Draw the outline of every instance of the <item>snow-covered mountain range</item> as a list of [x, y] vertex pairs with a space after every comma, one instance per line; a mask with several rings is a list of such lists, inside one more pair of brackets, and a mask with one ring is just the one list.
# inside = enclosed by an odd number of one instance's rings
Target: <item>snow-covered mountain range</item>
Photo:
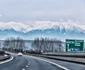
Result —
[[59, 22], [45, 21], [36, 21], [34, 22], [29, 22], [25, 23], [17, 22], [9, 22], [3, 23], [5, 22], [0, 22], [0, 38], [3, 39], [11, 36], [14, 37], [18, 37], [18, 36], [23, 38], [27, 40], [28, 39], [33, 39], [37, 37], [47, 37], [54, 38], [63, 39], [63, 40], [67, 38], [71, 38], [75, 39], [73, 38], [77, 39], [75, 38], [80, 39], [84, 39], [85, 37], [85, 25], [80, 23], [76, 21], [77, 22], [70, 21], [62, 22], [64, 21]]

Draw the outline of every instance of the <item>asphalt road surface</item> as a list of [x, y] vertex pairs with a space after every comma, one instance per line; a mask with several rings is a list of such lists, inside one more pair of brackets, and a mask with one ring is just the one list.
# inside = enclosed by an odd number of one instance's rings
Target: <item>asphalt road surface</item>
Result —
[[45, 58], [30, 56], [25, 55], [21, 56], [18, 56], [13, 54], [14, 58], [12, 61], [2, 64], [0, 64], [0, 70], [85, 70], [85, 66], [83, 65], [73, 63], [61, 61], [55, 60]]

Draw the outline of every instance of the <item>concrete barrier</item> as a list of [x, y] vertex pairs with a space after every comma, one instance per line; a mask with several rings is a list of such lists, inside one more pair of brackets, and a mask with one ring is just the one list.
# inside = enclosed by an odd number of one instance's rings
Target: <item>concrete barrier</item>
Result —
[[[0, 55], [0, 61], [4, 61], [5, 60], [10, 59], [11, 55], [7, 53], [3, 54], [5, 55]], [[6, 55], [8, 56], [3, 56]]]

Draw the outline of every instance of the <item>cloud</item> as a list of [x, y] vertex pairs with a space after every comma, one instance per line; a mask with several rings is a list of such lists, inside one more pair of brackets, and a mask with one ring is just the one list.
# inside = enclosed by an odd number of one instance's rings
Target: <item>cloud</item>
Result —
[[24, 33], [34, 30], [40, 30], [53, 29], [57, 29], [58, 27], [62, 30], [63, 29], [69, 30], [73, 30], [75, 28], [80, 31], [85, 31], [85, 25], [84, 24], [80, 24], [80, 23], [76, 21], [77, 22], [74, 22], [70, 20], [66, 21], [60, 21], [56, 22], [48, 21], [31, 21], [27, 23], [17, 22], [12, 21], [10, 22], [0, 22], [0, 30], [4, 30], [9, 29], [7, 30], [12, 29], [16, 30], [14, 31], [24, 32]]
[[3, 15], [0, 14], [0, 19]]
[[48, 21], [47, 20], [51, 21], [55, 21], [61, 19], [59, 18], [63, 18], [67, 20], [69, 19], [73, 20], [84, 21], [85, 24], [85, 18], [84, 20], [85, 16], [84, 10], [85, 8], [85, 1], [83, 0], [0, 0], [0, 13], [2, 13], [4, 15], [2, 20], [1, 18], [0, 21], [14, 21], [12, 20], [17, 21], [22, 21], [20, 22], [30, 21], [34, 20], [34, 21], [39, 20], [46, 21], [44, 20]]

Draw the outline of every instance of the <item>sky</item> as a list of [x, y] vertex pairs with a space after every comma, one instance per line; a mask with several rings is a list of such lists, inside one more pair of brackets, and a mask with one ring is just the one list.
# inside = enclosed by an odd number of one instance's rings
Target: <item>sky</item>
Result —
[[21, 22], [26, 23], [30, 21], [66, 21], [68, 20], [77, 21], [81, 23], [85, 24], [85, 0], [0, 0], [0, 22], [8, 22], [12, 21], [17, 22]]

